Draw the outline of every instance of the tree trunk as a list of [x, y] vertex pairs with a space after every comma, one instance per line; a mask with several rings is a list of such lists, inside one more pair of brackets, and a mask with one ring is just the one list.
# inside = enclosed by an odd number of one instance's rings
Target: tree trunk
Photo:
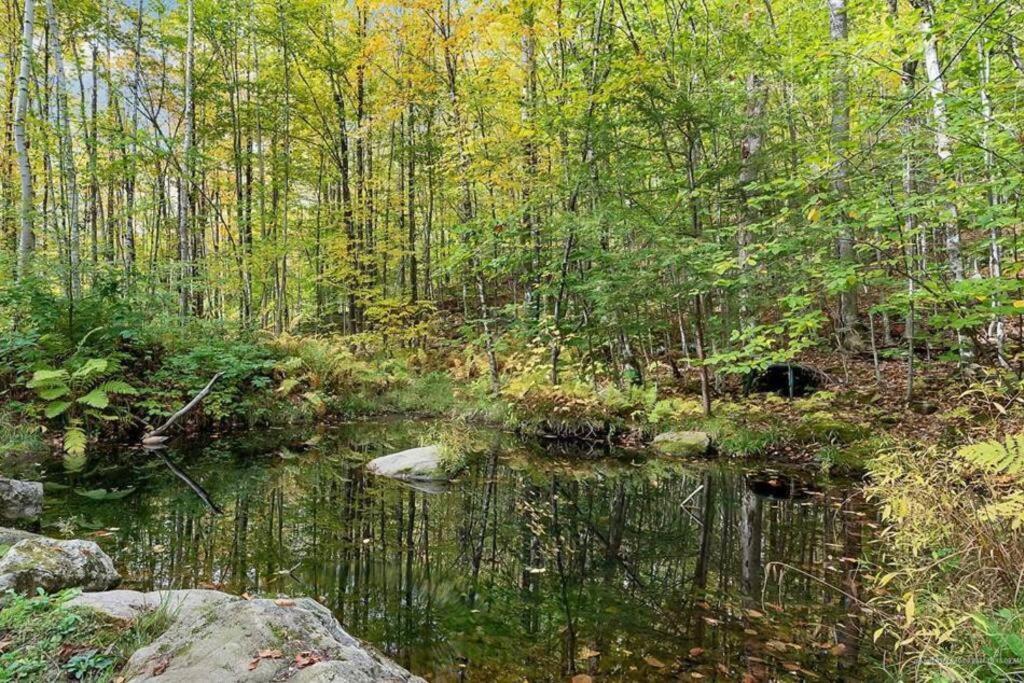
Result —
[[182, 150], [183, 154], [182, 172], [178, 180], [178, 232], [180, 269], [179, 298], [179, 311], [183, 318], [189, 313], [191, 268], [190, 222], [192, 187], [193, 157], [192, 148], [194, 129], [194, 116], [192, 83], [194, 60], [194, 7], [193, 0], [187, 0], [187, 29], [184, 86], [183, 115], [185, 119], [185, 127]]
[[[830, 36], [837, 54], [833, 55], [831, 141], [835, 159], [833, 184], [840, 206], [846, 200], [848, 192], [848, 163], [847, 159], [850, 125], [850, 107], [848, 99], [849, 75], [845, 64], [848, 57], [842, 52], [846, 49], [848, 30], [846, 0], [828, 0]], [[858, 351], [864, 346], [860, 331], [861, 327], [857, 309], [857, 295], [856, 284], [849, 284], [839, 294], [839, 337], [846, 350]], [[840, 262], [843, 266], [852, 266], [856, 263], [853, 248], [854, 241], [849, 216], [844, 207], [841, 213], [837, 250]]]
[[15, 146], [17, 154], [21, 183], [20, 210], [20, 228], [18, 246], [17, 274], [19, 278], [25, 277], [29, 271], [30, 260], [34, 245], [32, 213], [32, 184], [25, 125], [28, 108], [28, 90], [31, 73], [32, 39], [34, 24], [34, 0], [25, 0], [16, 108], [13, 125]]

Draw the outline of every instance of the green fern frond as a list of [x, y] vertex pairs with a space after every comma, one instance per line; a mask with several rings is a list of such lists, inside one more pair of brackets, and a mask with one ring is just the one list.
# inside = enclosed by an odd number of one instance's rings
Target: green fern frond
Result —
[[1004, 441], [993, 440], [962, 446], [957, 451], [957, 456], [965, 460], [969, 463], [992, 474], [1018, 476], [1024, 473], [1024, 434], [1007, 436]]

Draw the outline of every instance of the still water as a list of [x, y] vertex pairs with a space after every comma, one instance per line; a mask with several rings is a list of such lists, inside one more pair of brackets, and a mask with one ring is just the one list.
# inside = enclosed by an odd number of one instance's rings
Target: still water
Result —
[[852, 481], [814, 481], [720, 463], [680, 463], [633, 453], [614, 458], [554, 453], [498, 433], [474, 432], [471, 464], [447, 489], [425, 490], [365, 474], [361, 465], [373, 457], [431, 441], [444, 424], [388, 420], [345, 425], [316, 436], [280, 433], [168, 449], [161, 455], [134, 450], [121, 453], [101, 469], [52, 475], [45, 521], [49, 529], [94, 538], [114, 559], [129, 589], [212, 587], [235, 593], [309, 595], [331, 608], [349, 632], [371, 643], [409, 669], [432, 680], [513, 681], [567, 680], [582, 673], [600, 680], [872, 680], [871, 626], [859, 604], [858, 559], [875, 526]]

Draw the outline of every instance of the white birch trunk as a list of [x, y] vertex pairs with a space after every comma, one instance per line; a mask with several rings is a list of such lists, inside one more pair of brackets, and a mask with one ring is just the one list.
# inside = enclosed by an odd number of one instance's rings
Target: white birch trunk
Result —
[[34, 0], [25, 0], [19, 71], [17, 85], [17, 99], [13, 125], [13, 136], [18, 159], [21, 184], [20, 205], [20, 225], [18, 245], [17, 272], [20, 279], [28, 274], [29, 263], [34, 246], [32, 219], [32, 187], [25, 124], [28, 107], [28, 95], [29, 81], [31, 74], [32, 38], [34, 26]]

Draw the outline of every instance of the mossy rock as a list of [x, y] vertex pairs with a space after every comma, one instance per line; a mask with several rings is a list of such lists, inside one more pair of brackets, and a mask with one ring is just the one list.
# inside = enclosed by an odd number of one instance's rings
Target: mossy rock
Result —
[[711, 439], [708, 433], [700, 431], [673, 431], [657, 435], [652, 442], [652, 448], [660, 454], [678, 457], [696, 457], [708, 454], [711, 448]]
[[118, 585], [121, 578], [114, 568], [112, 561], [94, 542], [81, 540], [59, 540], [39, 537], [20, 540], [9, 549], [0, 561], [0, 590], [11, 590], [30, 595], [41, 589], [52, 593], [68, 588], [81, 588], [88, 591], [97, 591], [111, 589]]

